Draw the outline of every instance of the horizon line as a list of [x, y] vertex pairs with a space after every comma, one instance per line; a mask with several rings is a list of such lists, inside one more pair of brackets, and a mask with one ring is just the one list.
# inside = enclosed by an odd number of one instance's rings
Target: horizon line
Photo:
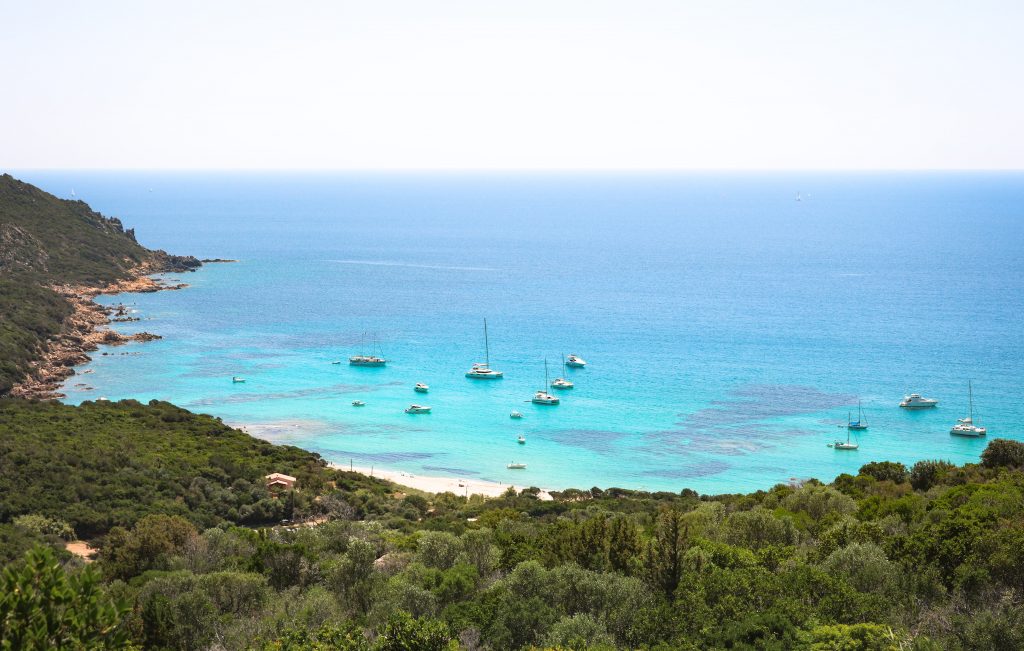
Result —
[[758, 168], [614, 168], [610, 167], [592, 168], [582, 167], [578, 168], [560, 167], [555, 168], [499, 167], [466, 168], [456, 167], [428, 168], [416, 167], [402, 168], [374, 167], [360, 168], [348, 167], [326, 168], [257, 168], [151, 167], [130, 168], [120, 167], [30, 167], [0, 166], [0, 173], [23, 172], [158, 172], [179, 173], [183, 172], [224, 173], [613, 173], [617, 174], [636, 173], [659, 173], [663, 174], [682, 173], [757, 173], [761, 174], [782, 173], [1008, 173], [1024, 173], [1024, 167], [1014, 168], [959, 168], [949, 167], [921, 168], [784, 168], [780, 169]]

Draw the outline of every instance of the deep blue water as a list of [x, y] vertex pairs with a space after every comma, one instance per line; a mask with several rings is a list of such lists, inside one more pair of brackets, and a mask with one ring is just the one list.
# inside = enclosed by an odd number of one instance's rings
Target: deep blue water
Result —
[[[967, 380], [973, 379], [977, 415], [993, 437], [1023, 438], [1024, 406], [1024, 174], [297, 174], [20, 172], [15, 175], [63, 197], [75, 196], [134, 227], [142, 244], [179, 253], [240, 259], [176, 277], [192, 285], [184, 291], [104, 298], [130, 304], [144, 320], [119, 327], [163, 334], [163, 341], [111, 349], [67, 383], [68, 402], [106, 397], [158, 398], [217, 415], [267, 437], [300, 445], [340, 462], [532, 484], [550, 488], [604, 486], [719, 492], [764, 488], [793, 477], [830, 479], [874, 459], [975, 461], [986, 441], [950, 437], [948, 428], [967, 410]], [[524, 403], [543, 382], [545, 356], [556, 375], [561, 354], [572, 352], [589, 360], [587, 369], [569, 372], [576, 385], [556, 408]], [[871, 426], [854, 453], [828, 448], [860, 398]], [[357, 352], [363, 332], [375, 334], [390, 364], [382, 370], [329, 364]], [[483, 360], [482, 319], [490, 326], [492, 366], [506, 372], [504, 381], [478, 383], [462, 377], [472, 362]], [[908, 414], [896, 404], [910, 390], [940, 399], [939, 409]], [[426, 402], [435, 413], [411, 417], [402, 411], [411, 402]], [[417, 380], [432, 385], [426, 397], [411, 391]], [[505, 470], [512, 460], [528, 463], [526, 472]], [[507, 417], [514, 408], [526, 414], [520, 422]]]

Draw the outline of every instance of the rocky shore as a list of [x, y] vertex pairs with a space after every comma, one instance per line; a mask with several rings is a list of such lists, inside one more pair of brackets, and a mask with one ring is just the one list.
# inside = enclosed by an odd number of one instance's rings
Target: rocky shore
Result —
[[146, 332], [123, 335], [107, 327], [113, 321], [120, 322], [137, 320], [124, 305], [105, 307], [95, 302], [95, 296], [125, 293], [148, 293], [165, 290], [175, 290], [187, 287], [186, 283], [169, 284], [153, 279], [150, 274], [166, 272], [194, 271], [199, 265], [195, 259], [168, 256], [140, 266], [134, 270], [129, 278], [101, 287], [69, 285], [57, 285], [50, 287], [72, 305], [73, 311], [64, 322], [60, 333], [46, 342], [45, 348], [40, 357], [31, 364], [24, 380], [12, 389], [11, 395], [30, 399], [51, 400], [65, 397], [59, 390], [63, 382], [76, 373], [74, 367], [86, 363], [91, 359], [88, 353], [96, 351], [100, 345], [116, 346], [132, 342], [143, 342], [161, 339], [159, 335]]

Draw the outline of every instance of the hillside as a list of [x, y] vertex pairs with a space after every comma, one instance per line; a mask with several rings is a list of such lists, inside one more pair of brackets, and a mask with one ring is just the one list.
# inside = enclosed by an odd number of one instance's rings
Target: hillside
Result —
[[74, 308], [69, 299], [52, 289], [57, 285], [99, 288], [145, 273], [193, 270], [201, 264], [195, 258], [170, 255], [163, 251], [149, 250], [136, 242], [133, 230], [125, 230], [118, 219], [105, 217], [94, 211], [85, 202], [63, 200], [5, 174], [0, 177], [0, 396], [10, 392], [14, 385], [25, 377], [30, 361], [41, 358], [47, 340], [58, 335]]
[[[56, 583], [92, 577], [91, 599], [112, 604], [102, 630], [118, 634], [89, 648], [124, 648], [126, 640], [146, 649], [388, 650], [395, 649], [743, 649], [862, 650], [1015, 649], [1024, 646], [1024, 605], [1018, 592], [1024, 566], [1024, 443], [992, 440], [979, 465], [872, 463], [827, 485], [814, 480], [744, 495], [700, 496], [688, 489], [676, 494], [615, 489], [555, 492], [553, 501], [538, 501], [535, 489], [493, 498], [408, 494], [384, 482], [327, 468], [315, 454], [258, 441], [207, 416], [198, 416], [164, 403], [85, 403], [82, 407], [0, 400], [0, 547], [14, 583], [0, 581], [0, 613], [32, 589], [49, 561]], [[95, 537], [99, 558], [88, 571], [54, 565], [39, 548], [18, 562], [24, 551], [40, 541], [58, 547], [76, 533]], [[299, 476], [298, 490], [273, 497], [260, 478], [273, 469]], [[10, 609], [12, 631], [22, 612], [44, 613], [57, 602], [42, 599], [29, 610]], [[281, 520], [310, 519], [310, 526], [258, 526]]]

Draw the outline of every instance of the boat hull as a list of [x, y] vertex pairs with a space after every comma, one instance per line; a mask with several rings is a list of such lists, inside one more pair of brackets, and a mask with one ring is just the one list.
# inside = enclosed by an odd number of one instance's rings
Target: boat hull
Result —
[[386, 365], [386, 360], [373, 361], [359, 360], [350, 360], [349, 363], [351, 366], [368, 367], [382, 367]]
[[966, 437], [971, 437], [975, 438], [979, 437], [986, 436], [987, 432], [986, 428], [976, 427], [962, 427], [954, 426], [950, 431], [951, 435]]
[[483, 373], [471, 371], [465, 373], [465, 377], [472, 379], [501, 379], [503, 376], [503, 372], [499, 371], [493, 371], [489, 373]]

